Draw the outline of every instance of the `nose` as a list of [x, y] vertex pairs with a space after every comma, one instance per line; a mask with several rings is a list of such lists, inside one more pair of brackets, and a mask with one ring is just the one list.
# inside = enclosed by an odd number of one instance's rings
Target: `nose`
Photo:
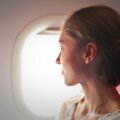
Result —
[[60, 59], [61, 54], [60, 52], [57, 58], [56, 57], [56, 62], [57, 64], [61, 64]]

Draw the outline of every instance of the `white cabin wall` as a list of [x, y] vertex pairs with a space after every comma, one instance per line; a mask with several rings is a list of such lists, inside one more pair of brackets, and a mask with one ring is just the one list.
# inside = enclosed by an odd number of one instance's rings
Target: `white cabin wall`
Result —
[[42, 16], [44, 16], [56, 13], [68, 13], [74, 10], [82, 7], [85, 6], [97, 4], [104, 4], [109, 5], [116, 9], [120, 11], [120, 0], [72, 0], [0, 0], [0, 120], [27, 120], [19, 111], [16, 107], [13, 95], [12, 87], [11, 70], [12, 57], [12, 53], [16, 39], [19, 34], [23, 29], [23, 28], [36, 19]]

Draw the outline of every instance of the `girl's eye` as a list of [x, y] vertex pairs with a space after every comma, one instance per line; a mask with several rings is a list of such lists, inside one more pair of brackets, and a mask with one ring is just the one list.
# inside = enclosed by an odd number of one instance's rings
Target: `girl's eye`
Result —
[[59, 45], [60, 48], [63, 48], [61, 47], [63, 46]]
[[61, 47], [61, 44], [59, 44], [59, 47]]
[[60, 50], [64, 50], [63, 49], [64, 46], [60, 44], [59, 46]]

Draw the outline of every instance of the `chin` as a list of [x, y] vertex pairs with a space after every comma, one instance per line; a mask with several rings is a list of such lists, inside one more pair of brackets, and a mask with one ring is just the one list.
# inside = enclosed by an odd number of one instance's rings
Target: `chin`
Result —
[[69, 86], [73, 86], [76, 85], [74, 82], [67, 79], [64, 79], [65, 85]]
[[71, 79], [71, 77], [66, 75], [65, 74], [62, 70], [62, 73], [64, 80], [65, 85], [70, 86], [74, 86], [76, 84], [74, 79]]

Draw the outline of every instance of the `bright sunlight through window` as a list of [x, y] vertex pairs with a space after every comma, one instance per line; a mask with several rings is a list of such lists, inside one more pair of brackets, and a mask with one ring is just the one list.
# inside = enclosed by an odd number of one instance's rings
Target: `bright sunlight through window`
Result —
[[29, 35], [23, 46], [21, 60], [22, 65], [21, 69], [22, 83], [22, 90], [23, 98], [28, 108], [34, 113], [43, 117], [55, 117], [63, 101], [64, 100], [77, 94], [79, 94], [80, 90], [80, 86], [68, 87], [64, 84], [64, 79], [62, 78], [60, 66], [55, 63], [56, 57], [58, 56], [59, 52], [59, 45], [58, 43], [59, 35], [44, 35], [37, 34], [33, 35]]

